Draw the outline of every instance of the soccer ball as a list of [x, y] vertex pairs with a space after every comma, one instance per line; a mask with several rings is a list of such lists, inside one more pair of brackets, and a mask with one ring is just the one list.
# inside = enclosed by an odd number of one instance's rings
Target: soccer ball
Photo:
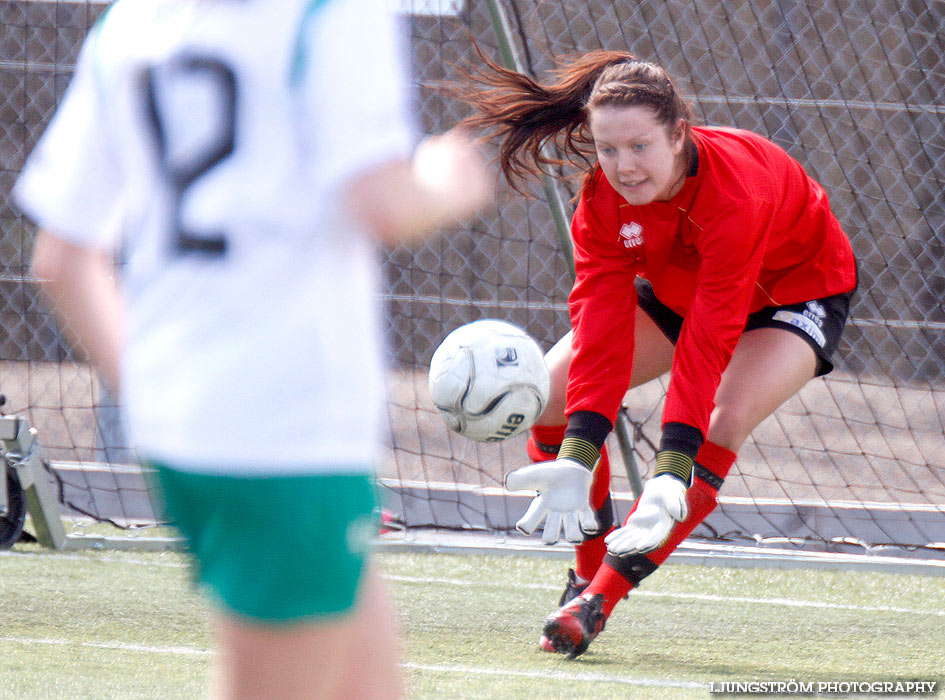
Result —
[[497, 442], [519, 434], [531, 427], [541, 414], [547, 402], [550, 388], [550, 379], [541, 348], [524, 330], [504, 321], [483, 319], [462, 326], [449, 333], [430, 359], [429, 390], [433, 401], [448, 427], [461, 435], [480, 442]]

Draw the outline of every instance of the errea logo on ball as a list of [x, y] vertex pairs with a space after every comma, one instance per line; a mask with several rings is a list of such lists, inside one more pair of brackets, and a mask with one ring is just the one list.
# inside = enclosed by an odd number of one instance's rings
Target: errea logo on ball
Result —
[[504, 440], [519, 431], [526, 418], [523, 414], [513, 413], [507, 416], [503, 424], [493, 436], [486, 438], [486, 442], [496, 442]]

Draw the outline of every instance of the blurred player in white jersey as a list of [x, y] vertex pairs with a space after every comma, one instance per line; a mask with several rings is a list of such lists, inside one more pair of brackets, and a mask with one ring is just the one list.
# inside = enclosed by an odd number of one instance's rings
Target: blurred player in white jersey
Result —
[[[376, 242], [399, 243], [473, 212], [485, 203], [491, 186], [479, 159], [459, 135], [429, 138], [414, 155], [401, 41], [385, 0], [117, 0], [87, 37], [72, 84], [16, 186], [17, 202], [40, 226], [32, 264], [63, 320], [110, 385], [119, 391], [141, 459], [155, 466], [168, 513], [180, 528], [195, 558], [197, 576], [214, 603], [214, 689], [223, 698], [399, 698], [395, 625], [366, 550], [376, 527], [372, 474], [384, 401], [376, 299]], [[123, 256], [120, 279], [112, 276], [115, 251]]]

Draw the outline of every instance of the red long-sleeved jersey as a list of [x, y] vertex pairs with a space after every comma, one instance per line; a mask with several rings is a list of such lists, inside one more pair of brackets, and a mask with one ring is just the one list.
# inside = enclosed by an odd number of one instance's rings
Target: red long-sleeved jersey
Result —
[[599, 168], [585, 187], [572, 222], [576, 280], [568, 301], [574, 335], [567, 393], [567, 415], [579, 410], [600, 413], [613, 423], [631, 377], [637, 297], [633, 282], [637, 274], [650, 282], [657, 298], [684, 318], [674, 357], [662, 423], [675, 422], [691, 425], [706, 435], [717, 386], [746, 322], [747, 315], [767, 306], [779, 306], [851, 291], [857, 282], [851, 245], [831, 211], [824, 190], [782, 148], [754, 133], [729, 128], [693, 127], [693, 137], [698, 153], [698, 169], [671, 200], [632, 207], [613, 189]]

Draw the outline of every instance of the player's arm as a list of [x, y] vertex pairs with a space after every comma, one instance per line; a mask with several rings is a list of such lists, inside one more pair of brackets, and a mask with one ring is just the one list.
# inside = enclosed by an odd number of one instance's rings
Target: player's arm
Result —
[[572, 223], [572, 233], [575, 267], [575, 282], [569, 295], [568, 306], [572, 330], [572, 349], [566, 393], [566, 415], [587, 411], [601, 414], [611, 426], [615, 423], [618, 409], [630, 383], [634, 350], [637, 295], [634, 283], [637, 272], [637, 259], [629, 254], [619, 235], [619, 197], [608, 184], [602, 174], [598, 174], [592, 184], [592, 194], [579, 202]]
[[619, 226], [617, 196], [599, 173], [593, 196], [579, 205], [573, 221], [573, 233], [576, 280], [569, 297], [569, 313], [573, 330], [571, 360], [569, 365], [565, 414], [569, 417], [566, 432], [559, 454], [579, 461], [588, 468], [593, 468], [606, 438], [612, 430], [621, 403], [631, 381], [635, 336], [637, 294], [634, 284], [637, 272], [636, 258], [629, 254], [618, 234]]
[[543, 542], [555, 542], [563, 532], [568, 541], [581, 541], [582, 535], [595, 535], [600, 527], [588, 502], [592, 473], [607, 435], [611, 432], [621, 400], [629, 384], [632, 368], [636, 298], [634, 265], [619, 241], [617, 221], [603, 221], [584, 196], [579, 204], [572, 223], [577, 280], [568, 301], [574, 331], [567, 394], [568, 427], [556, 460], [532, 465], [508, 474], [505, 484], [511, 489], [534, 489], [540, 492], [516, 527], [530, 533], [544, 520]]
[[452, 221], [470, 216], [485, 205], [494, 189], [482, 159], [468, 138], [456, 133], [429, 137], [416, 146], [416, 126], [411, 103], [412, 85], [408, 43], [386, 0], [366, 0], [355, 3], [322, 3], [304, 30], [299, 66], [293, 75], [304, 104], [302, 140], [317, 158], [319, 174], [330, 185], [350, 214], [381, 241], [391, 245], [422, 237]]
[[[744, 328], [764, 255], [765, 229], [762, 215], [749, 205], [728, 205], [707, 221], [696, 244], [701, 258], [693, 301], [683, 323], [674, 354], [663, 417], [663, 438], [670, 443], [668, 448], [693, 458], [708, 430], [709, 420], [722, 374], [729, 362]], [[678, 476], [688, 477], [686, 470], [677, 470]]]
[[122, 307], [108, 255], [100, 249], [73, 243], [48, 230], [41, 230], [36, 237], [32, 262], [32, 273], [37, 278], [61, 320], [65, 332], [87, 353], [90, 360], [113, 391], [119, 388], [119, 357], [122, 335]]
[[470, 139], [456, 131], [426, 138], [416, 150], [412, 160], [397, 160], [374, 168], [355, 177], [346, 187], [343, 196], [349, 209], [385, 244], [392, 245], [418, 239], [456, 220], [471, 216], [488, 203], [494, 188], [482, 157]]

